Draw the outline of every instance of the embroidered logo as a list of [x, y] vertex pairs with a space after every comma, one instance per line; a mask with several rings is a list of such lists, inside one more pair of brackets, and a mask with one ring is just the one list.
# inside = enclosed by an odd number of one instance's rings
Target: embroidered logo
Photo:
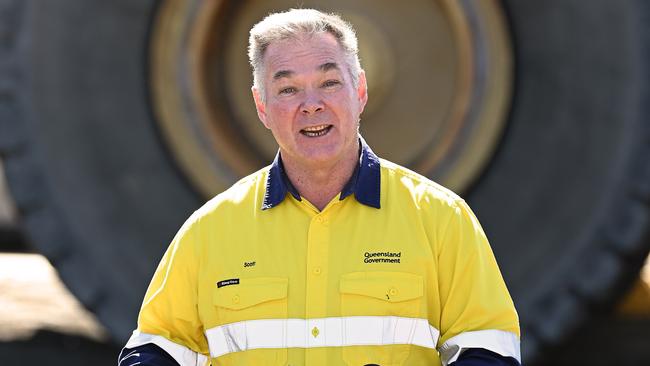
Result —
[[401, 252], [364, 252], [364, 263], [401, 263]]
[[230, 279], [217, 282], [217, 287], [220, 288], [225, 286], [234, 285], [238, 285], [239, 283], [239, 279], [237, 278], [233, 279]]

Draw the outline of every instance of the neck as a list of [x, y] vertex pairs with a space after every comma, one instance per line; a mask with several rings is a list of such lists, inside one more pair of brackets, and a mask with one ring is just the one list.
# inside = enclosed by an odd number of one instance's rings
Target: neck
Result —
[[341, 192], [343, 188], [350, 179], [356, 167], [359, 163], [358, 149], [358, 145], [353, 153], [347, 154], [341, 159], [327, 164], [318, 165], [308, 164], [302, 164], [298, 161], [294, 161], [289, 157], [282, 156], [285, 171], [289, 179], [301, 196], [309, 201], [319, 210], [323, 210], [329, 202]]

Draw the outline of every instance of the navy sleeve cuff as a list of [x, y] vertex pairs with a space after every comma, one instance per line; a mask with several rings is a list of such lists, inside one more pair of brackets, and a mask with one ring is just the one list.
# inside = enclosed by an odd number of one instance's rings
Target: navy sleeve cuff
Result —
[[502, 356], [496, 353], [480, 348], [471, 348], [463, 351], [457, 360], [448, 366], [520, 366], [520, 363], [515, 358]]
[[[157, 345], [153, 344], [147, 344], [133, 348], [124, 348], [119, 357], [118, 366], [130, 366], [134, 365], [143, 366], [180, 366], [170, 355]], [[515, 359], [511, 357], [505, 357], [493, 352], [484, 349], [475, 348], [466, 350], [459, 356], [458, 360], [448, 366], [520, 366], [520, 363]]]
[[180, 366], [170, 355], [157, 345], [153, 344], [146, 344], [144, 345], [132, 348], [124, 348], [121, 352], [118, 358], [118, 366], [131, 366], [135, 365], [140, 366]]

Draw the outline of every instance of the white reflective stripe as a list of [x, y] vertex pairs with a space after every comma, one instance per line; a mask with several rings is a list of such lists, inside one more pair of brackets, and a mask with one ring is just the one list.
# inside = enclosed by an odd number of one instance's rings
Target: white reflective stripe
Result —
[[456, 361], [463, 350], [471, 348], [482, 348], [499, 354], [506, 357], [512, 357], [516, 359], [521, 363], [520, 348], [520, 342], [519, 337], [515, 334], [510, 332], [499, 330], [481, 330], [475, 331], [465, 332], [451, 338], [444, 343], [439, 349], [443, 365], [447, 365], [452, 362]]
[[209, 358], [202, 354], [195, 352], [184, 346], [171, 341], [164, 337], [145, 333], [135, 330], [124, 348], [132, 348], [150, 343], [158, 346], [167, 352], [181, 366], [202, 366], [207, 365]]
[[435, 349], [439, 335], [439, 331], [428, 323], [427, 319], [411, 318], [388, 316], [357, 316], [353, 317], [336, 317], [305, 319], [269, 319], [251, 320], [223, 325], [206, 330], [206, 335], [212, 357], [219, 357], [229, 353], [262, 348], [295, 348], [336, 347], [360, 345], [376, 345], [409, 344]]

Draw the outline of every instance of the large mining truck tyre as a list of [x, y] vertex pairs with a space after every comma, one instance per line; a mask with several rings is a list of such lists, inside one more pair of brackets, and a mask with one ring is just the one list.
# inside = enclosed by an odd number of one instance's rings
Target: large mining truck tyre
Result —
[[491, 165], [468, 198], [489, 234], [521, 316], [523, 358], [531, 360], [547, 345], [566, 341], [576, 328], [595, 314], [610, 307], [631, 287], [646, 257], [650, 243], [650, 216], [649, 211], [650, 175], [650, 91], [647, 82], [650, 47], [650, 6], [644, 1], [627, 1], [616, 3], [598, 0], [587, 5], [578, 1], [526, 2], [506, 0], [515, 47], [517, 69], [515, 90], [507, 135]]
[[145, 66], [149, 20], [155, 9], [155, 1], [81, 1], [31, 2], [2, 0], [0, 15], [5, 37], [0, 50], [2, 88], [0, 102], [2, 152], [11, 193], [18, 207], [21, 223], [32, 245], [53, 263], [65, 283], [84, 305], [94, 312], [118, 342], [124, 341], [134, 327], [137, 314], [148, 280], [160, 258], [161, 251], [187, 216], [202, 203], [177, 171], [161, 142], [149, 109]]
[[[648, 83], [650, 6], [645, 1], [597, 1], [555, 0], [542, 2], [509, 0], [502, 3], [509, 20], [515, 59], [514, 92], [506, 127], [497, 150], [486, 169], [463, 194], [483, 223], [521, 316], [523, 360], [535, 360], [548, 345], [560, 343], [595, 312], [612, 304], [634, 280], [648, 252], [650, 184], [650, 93]], [[168, 242], [186, 217], [204, 201], [180, 167], [156, 124], [148, 74], [151, 27], [159, 1], [109, 1], [70, 0], [54, 2], [0, 0], [0, 147], [11, 192], [15, 200], [22, 225], [32, 245], [49, 258], [73, 293], [101, 320], [119, 344], [127, 338], [135, 324], [138, 309], [148, 281]]]

